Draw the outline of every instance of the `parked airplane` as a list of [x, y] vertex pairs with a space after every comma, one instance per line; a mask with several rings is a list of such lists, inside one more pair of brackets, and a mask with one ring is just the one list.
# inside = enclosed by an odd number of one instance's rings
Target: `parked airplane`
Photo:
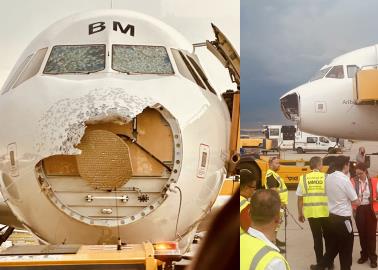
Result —
[[[143, 241], [178, 240], [183, 248], [190, 244], [199, 222], [208, 212], [215, 200], [221, 187], [231, 155], [236, 149], [230, 135], [233, 96], [227, 93], [229, 107], [223, 97], [214, 90], [190, 43], [173, 28], [149, 16], [124, 10], [103, 10], [77, 14], [53, 24], [32, 41], [23, 53], [3, 86], [0, 98], [0, 167], [1, 171], [0, 186], [4, 200], [1, 209], [0, 223], [27, 228], [44, 243], [73, 243], [90, 244], [117, 243], [118, 236], [127, 243], [139, 243]], [[239, 82], [239, 57], [222, 33], [213, 25], [217, 40], [206, 44], [229, 67], [233, 79]]]
[[344, 54], [334, 59], [328, 64], [322, 67], [318, 73], [307, 83], [301, 85], [290, 91], [281, 97], [281, 108], [286, 118], [295, 121], [300, 129], [310, 133], [320, 134], [324, 136], [363, 140], [378, 140], [378, 118], [375, 116], [378, 114], [377, 97], [377, 92], [373, 89], [369, 89], [369, 85], [374, 88], [374, 78], [378, 78], [375, 70], [378, 66], [378, 55], [377, 53], [378, 45], [373, 45]]

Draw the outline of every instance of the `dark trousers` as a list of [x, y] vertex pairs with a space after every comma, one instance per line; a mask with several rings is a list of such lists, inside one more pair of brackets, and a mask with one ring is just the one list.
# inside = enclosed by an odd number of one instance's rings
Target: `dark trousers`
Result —
[[376, 236], [377, 220], [374, 212], [370, 205], [362, 205], [357, 208], [356, 213], [355, 219], [359, 235], [361, 250], [361, 258], [367, 259], [368, 258], [373, 262], [377, 262], [376, 247]]
[[[350, 270], [352, 263], [352, 257], [354, 237], [353, 232], [351, 218], [330, 214], [328, 221], [329, 229], [329, 234], [333, 237], [330, 237], [329, 242], [329, 248], [324, 255], [323, 259], [320, 265], [322, 267], [328, 267], [333, 261], [336, 256], [339, 255], [341, 270]], [[350, 231], [349, 232], [346, 223], [349, 223], [350, 227], [349, 226]]]
[[328, 226], [328, 217], [323, 217], [319, 218], [308, 218], [308, 219], [312, 234], [314, 243], [314, 249], [316, 257], [316, 260], [317, 264], [321, 263], [321, 262], [323, 258], [323, 238], [324, 236], [325, 244], [325, 249], [329, 251], [329, 247]]

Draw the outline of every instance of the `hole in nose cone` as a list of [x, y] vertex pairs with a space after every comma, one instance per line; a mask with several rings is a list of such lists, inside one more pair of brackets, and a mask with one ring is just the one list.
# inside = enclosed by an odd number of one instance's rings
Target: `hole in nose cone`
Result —
[[283, 97], [280, 99], [281, 105], [281, 109], [284, 115], [288, 120], [295, 121], [299, 121], [299, 97], [296, 92]]

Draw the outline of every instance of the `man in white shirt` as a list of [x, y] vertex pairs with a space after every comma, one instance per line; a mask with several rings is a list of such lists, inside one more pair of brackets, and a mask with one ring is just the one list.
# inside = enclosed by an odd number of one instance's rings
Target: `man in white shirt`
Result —
[[272, 270], [290, 270], [290, 267], [284, 257], [279, 253], [279, 249], [273, 243], [276, 234], [275, 229], [281, 223], [280, 212], [280, 198], [277, 192], [273, 190], [259, 190], [251, 197], [251, 206], [250, 210], [251, 220], [251, 226], [248, 231], [241, 234], [240, 239], [240, 269], [243, 270], [257, 269]]
[[352, 204], [359, 206], [360, 202], [356, 193], [348, 176], [349, 172], [349, 157], [345, 156], [338, 156], [335, 160], [335, 167], [336, 171], [328, 176], [326, 182], [326, 192], [328, 196], [329, 218], [329, 230], [330, 236], [329, 250], [327, 250], [321, 263], [311, 268], [315, 270], [324, 269], [330, 264], [338, 254], [340, 262], [341, 270], [350, 270], [352, 263], [352, 257], [354, 236], [351, 219], [352, 213]]

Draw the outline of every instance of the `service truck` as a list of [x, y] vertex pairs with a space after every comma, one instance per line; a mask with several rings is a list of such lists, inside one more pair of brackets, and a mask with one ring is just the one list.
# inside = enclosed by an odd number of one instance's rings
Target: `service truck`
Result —
[[322, 151], [330, 153], [335, 153], [339, 147], [338, 143], [337, 143], [335, 138], [331, 138], [312, 134], [304, 132], [300, 130], [295, 126], [275, 125], [265, 125], [264, 128], [264, 132], [267, 138], [272, 139], [276, 139], [278, 142], [278, 146], [280, 150], [295, 150], [299, 153], [310, 152], [312, 151], [317, 152]]

